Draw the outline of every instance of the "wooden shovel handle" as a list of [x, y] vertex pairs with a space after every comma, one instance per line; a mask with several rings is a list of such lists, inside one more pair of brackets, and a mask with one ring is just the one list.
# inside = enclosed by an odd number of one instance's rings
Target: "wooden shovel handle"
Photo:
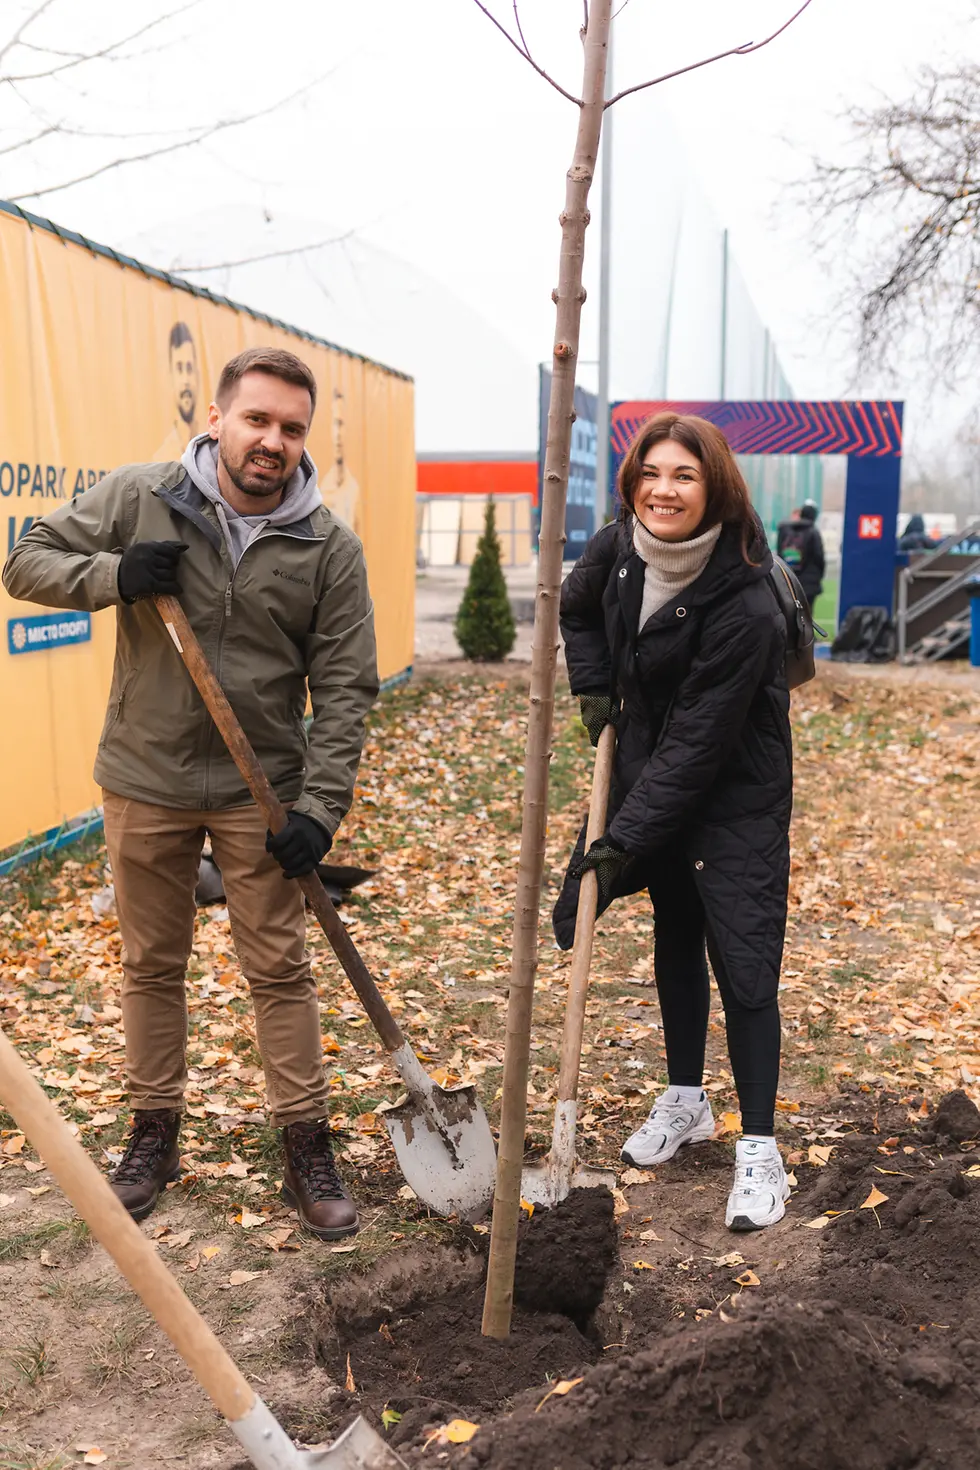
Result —
[[18, 1055], [8, 1038], [0, 1031], [0, 1101], [36, 1149], [56, 1181], [109, 1254], [225, 1418], [233, 1423], [249, 1412], [257, 1400], [254, 1391], [117, 1198]]
[[[228, 750], [271, 831], [276, 834], [287, 825], [287, 814], [266, 776], [177, 599], [167, 595], [157, 595], [154, 601], [176, 647], [217, 727]], [[395, 1053], [404, 1043], [403, 1035], [316, 873], [297, 880], [358, 997], [387, 1050]]]
[[[581, 879], [562, 1040], [558, 1094], [558, 1101], [575, 1100], [577, 1091], [598, 897], [598, 881], [594, 870], [587, 870]], [[616, 748], [616, 728], [609, 723], [602, 729], [597, 746], [585, 843], [586, 850], [605, 830], [609, 791]]]

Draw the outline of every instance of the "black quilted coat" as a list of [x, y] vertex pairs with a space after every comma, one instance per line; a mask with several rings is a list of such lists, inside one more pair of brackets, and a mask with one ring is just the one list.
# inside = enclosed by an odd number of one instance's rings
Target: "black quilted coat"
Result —
[[[613, 897], [649, 888], [656, 904], [657, 874], [666, 864], [687, 863], [700, 893], [708, 925], [737, 995], [749, 1006], [764, 1004], [776, 994], [783, 948], [789, 871], [788, 834], [792, 802], [792, 755], [788, 691], [784, 675], [785, 625], [767, 576], [771, 559], [760, 524], [745, 561], [740, 528], [726, 525], [702, 575], [638, 629], [646, 565], [634, 551], [630, 530], [616, 523], [594, 535], [564, 584], [561, 597], [561, 623], [572, 694], [614, 691], [622, 706], [607, 830], [633, 857]], [[579, 882], [567, 876], [553, 917], [560, 947], [572, 946]]]

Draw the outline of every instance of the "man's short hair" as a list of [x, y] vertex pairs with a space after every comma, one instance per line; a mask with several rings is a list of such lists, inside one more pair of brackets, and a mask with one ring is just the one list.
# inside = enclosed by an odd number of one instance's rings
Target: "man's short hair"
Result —
[[803, 521], [813, 523], [817, 519], [818, 513], [818, 508], [814, 501], [807, 500], [800, 509], [800, 517]]
[[177, 321], [172, 328], [169, 337], [169, 352], [173, 352], [185, 343], [189, 342], [196, 349], [191, 331], [185, 322]]
[[292, 353], [282, 349], [256, 347], [247, 349], [226, 363], [219, 377], [215, 397], [219, 406], [224, 406], [242, 377], [249, 372], [262, 372], [308, 390], [311, 400], [311, 411], [315, 410], [317, 394], [316, 380], [312, 371], [302, 360]]

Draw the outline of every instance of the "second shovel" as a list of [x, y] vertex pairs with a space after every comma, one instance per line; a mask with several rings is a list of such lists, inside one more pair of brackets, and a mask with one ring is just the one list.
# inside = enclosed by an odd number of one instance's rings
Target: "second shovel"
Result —
[[[576, 1158], [577, 1094], [599, 884], [594, 871], [585, 871], [581, 880], [563, 1030], [558, 1091], [551, 1149], [542, 1162], [524, 1166], [521, 1183], [522, 1196], [531, 1203], [550, 1208], [565, 1198], [573, 1187], [615, 1187], [615, 1174], [583, 1163]], [[597, 745], [585, 849], [604, 832], [616, 740], [615, 726], [605, 725]]]

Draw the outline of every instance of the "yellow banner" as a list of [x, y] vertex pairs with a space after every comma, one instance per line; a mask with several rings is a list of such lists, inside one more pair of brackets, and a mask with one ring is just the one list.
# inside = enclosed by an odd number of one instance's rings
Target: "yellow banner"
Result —
[[[248, 346], [286, 347], [307, 362], [317, 377], [319, 397], [309, 442], [325, 502], [363, 539], [375, 608], [381, 677], [392, 679], [411, 665], [414, 639], [415, 475], [413, 383], [397, 373], [198, 292], [185, 289], [0, 208], [0, 320], [4, 327], [0, 373], [0, 525], [4, 557], [33, 521], [83, 491], [119, 464], [179, 458], [189, 438], [204, 429], [211, 393], [223, 363]], [[73, 614], [15, 602], [0, 588], [3, 649], [0, 655], [0, 849], [52, 828], [98, 804], [100, 796], [91, 774], [110, 678], [114, 644], [114, 612]]]

